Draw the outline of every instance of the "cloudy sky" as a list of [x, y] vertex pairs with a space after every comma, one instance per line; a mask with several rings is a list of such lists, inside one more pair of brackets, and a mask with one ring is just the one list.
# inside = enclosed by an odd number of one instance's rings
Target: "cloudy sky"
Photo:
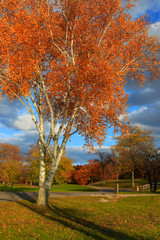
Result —
[[[37, 132], [30, 116], [24, 109], [20, 103], [15, 101], [11, 103], [4, 98], [0, 103], [0, 142], [7, 142], [7, 143], [19, 145], [22, 152], [24, 153], [28, 150], [30, 145], [37, 142], [38, 136]], [[129, 117], [132, 122], [139, 125], [154, 130], [155, 142], [160, 145], [160, 83], [159, 79], [151, 85], [145, 84], [143, 88], [137, 86], [131, 89], [129, 89], [130, 93], [128, 104]], [[147, 14], [152, 17], [152, 23], [150, 27], [150, 34], [156, 35], [160, 35], [160, 0], [138, 0], [136, 6], [132, 12], [133, 17], [136, 18], [142, 15]], [[67, 155], [78, 164], [82, 164], [87, 162], [87, 160], [95, 158], [95, 154], [88, 154], [87, 149], [83, 149], [84, 142], [83, 138], [77, 135], [73, 135], [71, 141], [67, 145]], [[101, 149], [104, 150], [108, 150], [110, 146], [114, 144], [114, 137], [112, 131], [110, 130], [105, 142]]]

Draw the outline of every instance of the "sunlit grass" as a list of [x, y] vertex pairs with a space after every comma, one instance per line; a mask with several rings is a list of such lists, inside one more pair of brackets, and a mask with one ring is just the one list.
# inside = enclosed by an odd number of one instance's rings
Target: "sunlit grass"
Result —
[[1, 213], [0, 224], [0, 239], [12, 239], [16, 240], [31, 239], [37, 239], [44, 240], [48, 239], [59, 240], [67, 239], [78, 240], [93, 240], [95, 239], [100, 240], [115, 239], [124, 240], [128, 239], [137, 240], [141, 240], [160, 239], [160, 207], [160, 197], [156, 196], [152, 197], [148, 196], [146, 197], [140, 197], [124, 198], [108, 200], [107, 198], [95, 197], [79, 197], [57, 198], [51, 200], [49, 208], [42, 208], [33, 203], [26, 201], [5, 203], [1, 202], [0, 213]]
[[67, 191], [71, 192], [75, 192], [79, 191], [86, 192], [96, 191], [98, 190], [89, 187], [75, 184], [62, 184], [60, 185], [53, 185], [51, 189], [51, 191], [58, 192], [69, 192]]
[[38, 191], [38, 187], [36, 186], [22, 185], [13, 185], [13, 188], [10, 187], [10, 185], [6, 185], [0, 184], [0, 191], [11, 191], [15, 192], [19, 191], [24, 192], [36, 192]]
[[[62, 184], [60, 185], [53, 185], [51, 189], [52, 192], [72, 192], [79, 191], [83, 192], [92, 191], [96, 191], [96, 189], [93, 189], [89, 187], [85, 186], [78, 185], [74, 184]], [[11, 186], [2, 185], [1, 183], [0, 187], [0, 191], [11, 191], [18, 192], [16, 191], [27, 192], [36, 192], [38, 191], [38, 187], [37, 186], [21, 185], [13, 185], [13, 188], [9, 187]]]
[[[132, 188], [131, 183], [132, 185], [131, 180], [132, 179], [128, 179], [126, 180], [120, 180], [118, 181], [120, 189], [121, 188], [126, 188], [130, 189], [130, 188], [134, 189], [138, 188], [136, 187], [139, 186], [143, 185], [148, 184], [148, 181], [144, 179], [135, 179], [135, 187]], [[105, 182], [105, 187], [109, 187], [116, 188], [117, 180], [110, 180]], [[103, 186], [102, 183], [103, 182], [98, 182], [91, 185], [95, 186]]]

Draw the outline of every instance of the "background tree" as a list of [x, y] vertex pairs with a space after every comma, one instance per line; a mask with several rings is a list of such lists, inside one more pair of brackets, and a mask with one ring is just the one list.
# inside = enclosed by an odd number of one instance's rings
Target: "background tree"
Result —
[[[124, 114], [127, 97], [124, 88], [127, 75], [141, 85], [149, 77], [153, 80], [158, 72], [158, 63], [157, 58], [158, 40], [148, 35], [147, 21], [144, 17], [134, 20], [128, 13], [132, 6], [131, 0], [98, 0], [94, 1], [76, 0], [53, 1], [17, 0], [6, 0], [0, 2], [0, 27], [0, 72], [1, 92], [12, 100], [18, 99], [31, 115], [39, 134], [38, 144], [40, 155], [40, 165], [39, 184], [38, 205], [48, 205], [49, 192], [55, 174], [66, 146], [67, 141], [73, 133], [77, 132], [84, 137], [87, 145], [91, 147], [94, 140], [99, 145], [104, 141], [108, 126], [112, 126], [116, 129], [120, 127], [119, 116]], [[49, 172], [46, 179], [46, 153], [50, 155], [51, 163]], [[44, 125], [45, 121], [50, 128], [49, 133], [45, 129]], [[53, 146], [52, 151], [48, 148], [52, 141]], [[150, 76], [147, 71], [151, 72]]]
[[142, 161], [141, 155], [142, 149], [146, 148], [147, 147], [151, 144], [153, 143], [153, 138], [150, 130], [144, 129], [144, 130], [135, 126], [129, 126], [128, 131], [128, 133], [124, 134], [121, 135], [116, 138], [117, 142], [117, 143], [114, 147], [114, 151], [117, 156], [117, 160], [118, 168], [124, 171], [126, 171], [130, 169], [132, 173], [132, 188], [134, 185], [134, 171], [136, 166], [140, 167], [140, 169], [142, 164], [141, 159]]
[[[30, 149], [28, 153], [26, 153], [26, 168], [27, 174], [26, 180], [30, 182], [30, 184], [35, 183], [37, 184], [38, 182], [39, 173], [40, 159], [39, 151], [38, 146], [37, 144], [34, 144], [30, 146]], [[54, 183], [58, 184], [68, 182], [72, 181], [71, 180], [71, 173], [74, 169], [72, 163], [73, 165], [73, 163], [70, 158], [69, 159], [65, 154], [65, 152], [62, 157], [56, 173], [54, 179]], [[48, 173], [50, 168], [51, 160], [49, 155], [47, 153], [46, 156], [46, 173]]]
[[97, 181], [101, 180], [102, 176], [102, 170], [99, 162], [98, 162], [94, 160], [89, 160], [87, 165], [86, 166], [88, 169], [90, 177], [90, 183], [93, 183]]
[[[31, 186], [33, 184], [31, 183], [37, 184], [38, 182], [39, 177], [40, 161], [40, 156], [38, 146], [37, 144], [32, 144], [34, 145], [31, 145], [29, 150], [26, 154], [26, 160], [27, 176], [27, 181], [31, 182], [30, 183]], [[46, 167], [46, 171], [48, 174], [49, 170], [51, 161], [50, 160], [49, 155], [46, 155], [45, 163]]]
[[150, 185], [150, 190], [156, 192], [157, 188], [158, 181], [160, 180], [160, 149], [152, 143], [142, 147], [140, 153], [141, 163], [141, 167], [144, 173], [147, 177], [148, 178], [148, 182]]
[[20, 152], [20, 150], [18, 146], [5, 143], [6, 144], [0, 143], [0, 160], [1, 162], [0, 167], [1, 181], [5, 183], [10, 183], [12, 188], [14, 183], [17, 183], [20, 179], [22, 166], [23, 164], [23, 157]]
[[6, 143], [0, 143], [0, 162], [4, 162], [8, 159], [14, 159], [15, 161], [19, 161], [23, 159], [23, 155], [22, 157], [19, 147], [20, 146], [14, 145], [13, 145]]
[[72, 175], [74, 171], [73, 162], [71, 159], [64, 154], [63, 155], [62, 157], [59, 165], [55, 175], [54, 178], [54, 182], [55, 184], [70, 183], [72, 180]]
[[87, 167], [85, 165], [81, 165], [78, 170], [74, 172], [74, 180], [76, 184], [85, 185], [87, 185], [89, 183], [90, 179], [90, 174]]
[[[83, 165], [78, 165], [74, 166], [75, 171], [73, 173], [72, 178], [72, 182], [75, 183], [84, 185], [96, 182], [101, 180], [103, 177], [101, 164], [99, 161], [93, 160], [89, 160], [87, 164]], [[110, 163], [106, 164], [104, 170], [105, 174], [105, 179], [115, 179], [115, 170], [111, 160], [111, 165]]]
[[93, 183], [100, 180], [102, 175], [102, 171], [99, 162], [93, 160], [89, 160], [87, 164], [82, 165], [78, 165], [74, 166], [75, 171], [73, 172], [72, 181], [73, 182], [78, 184], [87, 185], [85, 184]]
[[10, 183], [11, 184], [11, 188], [13, 188], [13, 184], [19, 182], [21, 174], [21, 172], [22, 162], [16, 161], [13, 159], [7, 159], [6, 161], [1, 164], [1, 171], [0, 169], [1, 176], [1, 180], [6, 183]]
[[107, 152], [97, 151], [98, 159], [95, 159], [95, 161], [99, 162], [101, 167], [102, 173], [102, 183], [104, 187], [105, 184], [105, 169], [107, 165], [113, 162], [113, 153], [111, 152]]

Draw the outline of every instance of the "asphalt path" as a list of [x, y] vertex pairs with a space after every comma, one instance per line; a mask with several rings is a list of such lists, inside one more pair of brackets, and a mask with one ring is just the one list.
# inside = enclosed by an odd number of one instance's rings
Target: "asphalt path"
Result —
[[[0, 202], [9, 201], [17, 201], [24, 200], [37, 199], [38, 195], [38, 192], [9, 192], [1, 191], [0, 194]], [[105, 191], [101, 191], [85, 192], [51, 192], [50, 194], [50, 198], [61, 197], [78, 196], [103, 196], [110, 193], [114, 193], [116, 191], [109, 189], [107, 193], [106, 188]]]
[[[123, 194], [117, 196], [115, 189], [107, 188], [98, 188], [99, 191], [89, 192], [51, 192], [50, 194], [50, 198], [60, 197], [64, 197], [83, 196], [95, 196], [112, 198], [121, 197], [128, 197], [133, 196], [131, 197], [138, 196], [142, 196], [155, 195], [153, 194], [129, 194], [130, 190], [125, 190], [125, 191], [129, 193], [121, 195]], [[0, 194], [0, 202], [18, 201], [25, 200], [37, 199], [38, 195], [38, 192], [9, 192], [1, 191]], [[119, 190], [122, 191], [124, 192], [124, 190]]]

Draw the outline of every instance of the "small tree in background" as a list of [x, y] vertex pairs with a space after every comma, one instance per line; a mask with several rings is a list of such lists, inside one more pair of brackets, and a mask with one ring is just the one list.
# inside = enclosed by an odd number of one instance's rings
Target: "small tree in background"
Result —
[[160, 180], [160, 149], [152, 143], [142, 147], [140, 152], [141, 164], [141, 168], [145, 175], [146, 175], [148, 179], [148, 183], [150, 184], [150, 190], [156, 192], [157, 188], [158, 181]]
[[[39, 152], [38, 145], [34, 144], [30, 146], [30, 149], [28, 153], [26, 153], [26, 167], [27, 171], [26, 176], [27, 174], [27, 179], [30, 183], [30, 184], [34, 183], [38, 183], [39, 174], [40, 158]], [[71, 173], [74, 169], [72, 164], [73, 164], [72, 160], [69, 158], [64, 154], [61, 159], [61, 161], [57, 170], [57, 172], [54, 179], [54, 183], [58, 184], [68, 182], [72, 181], [71, 180]], [[48, 154], [46, 156], [46, 173], [48, 173], [50, 168], [51, 160]]]
[[6, 161], [1, 164], [1, 180], [6, 183], [10, 183], [11, 184], [11, 188], [13, 188], [13, 184], [18, 183], [20, 180], [21, 175], [21, 171], [22, 163], [18, 161], [16, 161], [13, 159], [7, 159]]
[[141, 155], [141, 151], [148, 146], [153, 143], [153, 137], [150, 130], [144, 129], [144, 130], [135, 126], [134, 127], [130, 126], [129, 125], [129, 129], [128, 133], [124, 134], [121, 135], [116, 138], [117, 142], [117, 143], [114, 147], [114, 151], [117, 156], [117, 166], [119, 170], [126, 171], [130, 169], [132, 173], [132, 188], [134, 185], [134, 171], [136, 166], [140, 167], [142, 164], [141, 159], [142, 161]]
[[54, 182], [55, 184], [70, 183], [72, 180], [72, 175], [74, 171], [73, 162], [71, 159], [64, 154], [62, 157], [56, 173], [54, 178]]
[[105, 170], [107, 166], [111, 163], [113, 163], [113, 153], [109, 152], [107, 152], [97, 151], [96, 153], [98, 157], [99, 158], [94, 160], [100, 163], [100, 165], [102, 172], [102, 183], [104, 187], [105, 184]]
[[74, 180], [76, 184], [85, 185], [87, 185], [89, 183], [90, 179], [90, 172], [87, 170], [89, 170], [87, 166], [86, 168], [86, 165], [82, 165], [82, 167], [81, 165], [77, 171], [75, 171], [74, 176]]
[[90, 183], [93, 183], [97, 181], [101, 180], [102, 174], [102, 170], [99, 162], [98, 162], [94, 160], [89, 160], [87, 165], [86, 166], [88, 169], [90, 177]]
[[5, 183], [10, 183], [12, 188], [14, 183], [16, 183], [20, 181], [21, 171], [23, 163], [23, 157], [20, 152], [20, 150], [18, 146], [5, 143], [0, 143], [0, 167], [1, 181]]
[[[40, 162], [40, 158], [38, 146], [37, 144], [33, 144], [32, 146], [31, 144], [29, 151], [25, 154], [26, 156], [26, 172], [27, 170], [26, 176], [26, 180], [30, 182], [30, 185], [32, 185], [32, 183], [37, 184], [39, 180], [39, 172]], [[49, 172], [50, 164], [51, 162], [49, 157], [47, 154], [46, 159], [46, 172]]]

